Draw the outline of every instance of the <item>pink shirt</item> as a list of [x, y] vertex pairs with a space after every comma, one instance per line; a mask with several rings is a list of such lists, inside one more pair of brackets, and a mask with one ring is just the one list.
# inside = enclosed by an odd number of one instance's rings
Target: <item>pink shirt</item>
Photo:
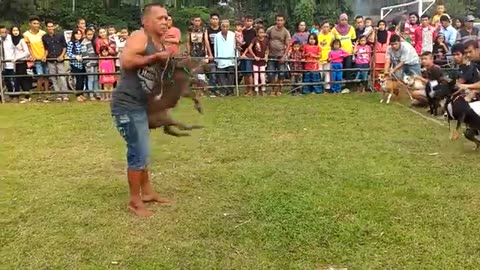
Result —
[[356, 52], [355, 63], [358, 64], [369, 64], [370, 62], [370, 57], [372, 49], [371, 48], [369, 45], [363, 45], [365, 46], [359, 45], [357, 45], [356, 48], [357, 54]]
[[[180, 42], [181, 37], [181, 33], [179, 29], [175, 27], [172, 27], [168, 29], [165, 35], [165, 38], [170, 39], [176, 39]], [[179, 43], [175, 43], [165, 42], [165, 46], [167, 50], [171, 50], [169, 51], [174, 55], [178, 55], [180, 50], [180, 48], [179, 50], [180, 45]]]
[[317, 56], [319, 56], [320, 54], [320, 47], [317, 45], [310, 45], [306, 44], [308, 45], [303, 46], [303, 51], [305, 56], [305, 60], [306, 62], [304, 66], [305, 70], [318, 70], [319, 68], [318, 64], [319, 58], [317, 57], [317, 58], [309, 56], [306, 55], [309, 54], [313, 54]]
[[333, 63], [343, 63], [343, 57], [350, 55], [347, 52], [340, 48], [341, 49], [336, 50], [332, 48], [332, 49], [329, 53], [329, 58], [332, 64]]

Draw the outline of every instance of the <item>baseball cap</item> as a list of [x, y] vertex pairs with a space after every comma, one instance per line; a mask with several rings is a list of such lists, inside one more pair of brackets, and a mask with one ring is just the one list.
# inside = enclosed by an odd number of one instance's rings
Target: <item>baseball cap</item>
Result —
[[466, 22], [474, 22], [475, 21], [475, 17], [473, 15], [469, 15], [467, 16], [466, 17]]

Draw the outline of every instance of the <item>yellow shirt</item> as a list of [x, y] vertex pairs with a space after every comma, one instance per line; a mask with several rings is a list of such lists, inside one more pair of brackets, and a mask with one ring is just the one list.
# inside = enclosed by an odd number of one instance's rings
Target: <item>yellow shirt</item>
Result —
[[43, 58], [45, 54], [45, 50], [42, 39], [42, 36], [46, 34], [46, 32], [39, 30], [40, 31], [36, 34], [31, 33], [30, 31], [26, 31], [23, 35], [23, 37], [25, 41], [29, 46], [32, 52], [32, 57], [37, 60], [39, 60]]
[[336, 29], [337, 28], [333, 28], [332, 33], [335, 39], [339, 39], [341, 42], [341, 46], [343, 50], [350, 54], [353, 54], [354, 47], [353, 46], [352, 39], [356, 39], [356, 35], [354, 27], [350, 26], [350, 28], [349, 32], [345, 35], [341, 36]]
[[321, 32], [319, 32], [317, 38], [318, 36], [318, 43], [321, 50], [321, 54], [320, 63], [325, 64], [323, 63], [327, 63], [328, 55], [331, 49], [331, 44], [333, 40], [333, 36], [330, 32], [326, 34], [324, 34]]

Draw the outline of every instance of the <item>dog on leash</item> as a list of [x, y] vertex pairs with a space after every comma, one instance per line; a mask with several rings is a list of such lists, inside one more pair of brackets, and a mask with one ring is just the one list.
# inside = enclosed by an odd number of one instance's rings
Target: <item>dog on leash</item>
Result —
[[427, 83], [425, 88], [425, 92], [429, 107], [429, 111], [432, 116], [437, 116], [439, 108], [444, 108], [445, 102], [446, 97], [452, 94], [450, 89], [455, 89], [456, 79], [445, 80], [447, 79], [442, 79], [438, 81], [431, 81]]
[[[447, 96], [446, 106], [447, 116], [450, 132], [450, 140], [457, 140], [460, 136], [459, 130], [463, 123], [467, 127], [463, 135], [469, 140], [476, 144], [475, 145], [474, 150], [480, 150], [480, 101], [468, 102], [467, 99], [467, 94], [462, 90], [458, 90], [451, 96]], [[454, 124], [455, 128], [452, 127], [451, 122], [457, 122]]]
[[381, 89], [383, 93], [382, 98], [379, 103], [384, 103], [388, 104], [390, 103], [393, 96], [398, 96], [400, 88], [403, 86], [399, 81], [391, 77], [384, 74], [380, 74], [378, 78], [379, 83], [381, 87]]

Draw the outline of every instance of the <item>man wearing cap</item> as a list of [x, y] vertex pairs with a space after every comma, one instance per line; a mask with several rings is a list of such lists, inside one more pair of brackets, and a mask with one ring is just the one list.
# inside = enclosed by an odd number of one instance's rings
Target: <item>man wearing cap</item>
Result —
[[439, 34], [441, 34], [445, 37], [445, 41], [448, 43], [448, 47], [451, 48], [455, 43], [457, 39], [457, 30], [452, 26], [451, 25], [451, 20], [449, 16], [447, 15], [442, 15], [440, 18], [441, 26], [439, 30]]
[[478, 28], [474, 26], [475, 17], [469, 14], [466, 18], [464, 28], [459, 31], [460, 39], [461, 42], [464, 43], [469, 40], [477, 40], [479, 35], [479, 30]]

